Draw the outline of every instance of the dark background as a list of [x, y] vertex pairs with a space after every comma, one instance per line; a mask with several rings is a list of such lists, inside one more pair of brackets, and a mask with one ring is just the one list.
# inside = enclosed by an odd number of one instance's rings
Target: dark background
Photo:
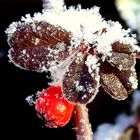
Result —
[[[75, 140], [75, 134], [73, 128], [72, 118], [70, 122], [65, 127], [56, 129], [50, 129], [45, 127], [41, 121], [36, 115], [34, 108], [29, 106], [25, 99], [28, 96], [42, 90], [48, 86], [47, 81], [48, 83], [45, 73], [39, 73], [27, 71], [22, 70], [16, 67], [11, 63], [8, 62], [8, 58], [7, 56], [9, 47], [7, 41], [6, 35], [4, 32], [5, 30], [11, 22], [20, 20], [21, 16], [23, 16], [29, 12], [32, 16], [34, 12], [41, 12], [42, 8], [42, 0], [0, 0], [0, 81], [1, 79], [0, 85], [1, 113], [2, 121], [0, 126], [8, 132], [7, 130], [14, 131], [13, 136], [16, 137], [17, 135], [17, 129], [21, 132], [26, 136], [28, 132], [34, 132], [34, 136], [38, 135], [40, 138], [45, 137], [46, 140], [50, 139], [52, 140], [56, 138], [63, 140], [67, 139]], [[89, 114], [90, 121], [92, 125], [93, 131], [95, 131], [98, 125], [104, 122], [113, 122], [116, 115], [121, 112], [124, 111], [128, 112], [128, 109], [131, 102], [131, 95], [124, 101], [116, 101], [102, 91], [100, 91], [96, 98], [92, 103], [88, 105], [89, 110]], [[111, 19], [116, 21], [117, 20], [123, 24], [124, 28], [128, 28], [125, 23], [119, 16], [114, 4], [114, 0], [65, 0], [67, 6], [81, 4], [83, 8], [89, 8], [96, 5], [101, 7], [101, 13], [106, 20]], [[137, 67], [137, 72], [139, 73], [138, 67], [139, 61], [136, 67]]]

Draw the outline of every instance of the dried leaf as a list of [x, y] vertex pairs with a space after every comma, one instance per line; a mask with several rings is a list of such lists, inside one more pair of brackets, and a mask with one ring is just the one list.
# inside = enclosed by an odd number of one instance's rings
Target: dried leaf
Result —
[[123, 85], [122, 84], [119, 80], [115, 75], [116, 74], [111, 73], [113, 74], [101, 74], [102, 88], [103, 86], [104, 90], [114, 98], [120, 100], [124, 100], [127, 96], [127, 92]]
[[88, 69], [84, 62], [84, 58], [80, 61], [78, 63], [76, 58], [70, 65], [68, 70], [64, 76], [63, 83], [64, 96], [69, 100], [76, 103], [78, 102], [81, 103], [87, 103], [91, 102], [96, 95], [98, 91], [99, 84], [98, 77], [99, 79], [98, 71], [96, 70], [93, 71], [94, 75], [95, 76], [91, 76], [91, 75], [88, 71]]
[[12, 48], [10, 49], [9, 54], [11, 61], [15, 63], [17, 66], [30, 70], [42, 71], [49, 68], [50, 66], [58, 64], [59, 62], [64, 60], [69, 56], [68, 47], [70, 44], [70, 33], [63, 29], [59, 27], [56, 27], [46, 22], [36, 22], [34, 23], [27, 23], [29, 24], [22, 23], [17, 29], [17, 30], [9, 40], [9, 43]]
[[129, 94], [137, 88], [138, 81], [137, 80], [136, 72], [134, 70], [122, 71], [117, 70], [114, 72], [119, 79], [120, 81], [123, 85], [127, 91], [128, 93]]
[[131, 45], [120, 43], [118, 40], [117, 42], [115, 42], [112, 44], [112, 48], [113, 52], [120, 53], [125, 53], [129, 54], [133, 52], [132, 47]]
[[101, 75], [101, 84], [104, 89], [109, 95], [115, 99], [120, 100], [124, 100], [126, 97], [127, 99], [128, 93], [123, 84], [116, 75], [114, 71], [114, 68], [106, 62], [105, 62], [101, 64], [100, 77]]
[[135, 64], [135, 58], [133, 54], [118, 53], [116, 53], [112, 52], [112, 55], [109, 57], [108, 57], [107, 61], [113, 66], [119, 69], [120, 70], [128, 70], [132, 68]]
[[68, 45], [70, 45], [70, 33], [60, 27], [57, 27], [48, 23], [44, 21], [40, 22], [26, 23], [23, 23], [17, 27], [17, 29], [16, 31], [9, 40], [10, 45], [14, 48], [19, 47], [19, 48], [23, 48], [39, 46], [43, 46], [54, 45], [58, 43], [59, 42], [63, 42]]

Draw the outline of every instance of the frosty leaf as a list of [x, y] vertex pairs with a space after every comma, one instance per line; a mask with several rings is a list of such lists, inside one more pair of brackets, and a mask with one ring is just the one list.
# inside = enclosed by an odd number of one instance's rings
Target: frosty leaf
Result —
[[121, 71], [116, 68], [112, 67], [109, 63], [105, 62], [101, 64], [100, 74], [101, 76], [101, 84], [102, 86], [108, 94], [109, 94], [114, 98], [119, 100], [121, 99], [125, 99], [128, 95], [129, 94], [137, 88], [138, 83], [135, 70], [133, 66], [131, 69], [130, 69], [126, 71]]
[[133, 49], [132, 51], [132, 46], [127, 44], [123, 44], [119, 42], [116, 42], [112, 44], [112, 49], [114, 52], [123, 53], [132, 53]]
[[123, 85], [122, 84], [116, 76], [112, 73], [113, 74], [101, 74], [102, 88], [103, 86], [104, 90], [114, 98], [119, 100], [124, 99], [127, 97], [127, 92]]
[[[69, 100], [73, 102], [85, 103], [86, 104], [92, 101], [97, 93], [99, 86], [99, 80], [101, 75], [101, 84], [105, 90], [114, 98], [119, 99], [125, 99], [131, 90], [136, 88], [137, 86], [136, 74], [134, 68], [135, 62], [135, 58], [139, 56], [140, 49], [137, 45], [136, 36], [131, 34], [130, 30], [124, 30], [119, 22], [105, 21], [102, 17], [99, 12], [99, 7], [94, 7], [90, 9], [82, 9], [81, 6], [73, 7], [67, 9], [64, 5], [63, 0], [59, 3], [51, 0], [47, 1], [44, 0], [46, 5], [44, 10], [40, 13], [35, 13], [32, 18], [29, 13], [18, 22], [13, 22], [6, 31], [8, 38], [8, 42], [11, 47], [9, 51], [9, 56], [12, 62], [16, 65], [25, 69], [38, 71], [40, 72], [48, 70], [51, 71], [51, 75], [53, 80], [57, 81], [57, 80], [61, 81], [62, 79], [62, 84], [64, 92], [64, 96]], [[101, 63], [100, 74], [99, 71], [99, 61]], [[72, 19], [78, 19], [74, 23]]]
[[95, 68], [94, 72], [93, 70], [94, 76], [92, 75], [88, 72], [88, 68], [84, 62], [84, 59], [86, 58], [84, 58], [80, 60], [75, 59], [70, 65], [68, 71], [64, 76], [63, 82], [63, 86], [64, 96], [69, 100], [73, 102], [86, 103], [91, 102], [97, 93], [99, 85], [99, 79], [98, 72]]
[[105, 63], [102, 63], [100, 72], [101, 80], [101, 84], [105, 91], [114, 98], [118, 100], [124, 100], [126, 97], [127, 99], [128, 93], [124, 86], [116, 75], [115, 75], [113, 67], [108, 64], [109, 63], [103, 62]]
[[26, 23], [28, 24], [22, 23], [19, 27], [18, 26], [16, 31], [9, 39], [9, 43], [12, 48], [10, 49], [9, 54], [11, 61], [15, 63], [16, 65], [26, 69], [40, 71], [44, 70], [44, 67], [48, 68], [52, 65], [58, 64], [60, 60], [61, 61], [65, 60], [68, 55], [68, 47], [70, 44], [70, 33], [63, 29], [59, 27], [56, 27], [46, 22], [41, 21], [43, 22]]
[[119, 69], [120, 70], [128, 70], [132, 68], [133, 65], [134, 67], [135, 62], [135, 58], [133, 54], [118, 53], [116, 53], [112, 52], [112, 54], [110, 57], [109, 56], [107, 61], [113, 66]]
[[70, 33], [58, 26], [58, 27], [55, 26], [50, 24], [45, 21], [38, 22], [33, 21], [35, 22], [27, 23], [23, 22], [22, 24], [17, 27], [16, 32], [15, 31], [9, 40], [10, 45], [14, 48], [17, 47], [23, 48], [39, 46], [48, 45], [54, 45], [58, 43], [59, 42], [63, 42], [68, 45], [70, 45], [70, 38], [69, 40]]
[[126, 89], [128, 93], [128, 94], [135, 90], [137, 87], [138, 82], [137, 79], [136, 72], [134, 70], [122, 71], [117, 70], [114, 72], [121, 82]]
[[[51, 66], [57, 65], [59, 63], [60, 59], [62, 60], [66, 58], [68, 54], [67, 53], [64, 49], [60, 50], [59, 50], [60, 48], [57, 49], [58, 43], [55, 47], [53, 46], [44, 46], [30, 47], [26, 49], [19, 48], [15, 49], [11, 49], [9, 52], [11, 60], [12, 61], [17, 65], [18, 65], [23, 68], [31, 70], [42, 71], [47, 69]], [[59, 55], [57, 55], [56, 56], [55, 51], [59, 51]], [[53, 47], [53, 50], [50, 54], [51, 47]]]

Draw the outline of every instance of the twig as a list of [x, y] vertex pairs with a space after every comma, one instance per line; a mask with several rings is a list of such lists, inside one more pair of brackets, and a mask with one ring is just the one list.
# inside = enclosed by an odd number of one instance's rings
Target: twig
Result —
[[76, 134], [77, 140], [93, 140], [93, 134], [90, 122], [89, 121], [88, 114], [88, 110], [86, 106], [87, 105], [81, 104], [77, 104], [76, 106], [75, 104], [74, 117], [74, 122], [76, 127], [75, 132], [76, 130]]

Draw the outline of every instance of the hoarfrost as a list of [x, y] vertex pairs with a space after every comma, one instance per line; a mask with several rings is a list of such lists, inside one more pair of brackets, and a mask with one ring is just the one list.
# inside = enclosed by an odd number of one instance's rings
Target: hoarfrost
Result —
[[25, 100], [30, 104], [28, 105], [33, 106], [35, 103], [34, 99], [34, 95], [31, 95], [27, 97], [26, 98]]

